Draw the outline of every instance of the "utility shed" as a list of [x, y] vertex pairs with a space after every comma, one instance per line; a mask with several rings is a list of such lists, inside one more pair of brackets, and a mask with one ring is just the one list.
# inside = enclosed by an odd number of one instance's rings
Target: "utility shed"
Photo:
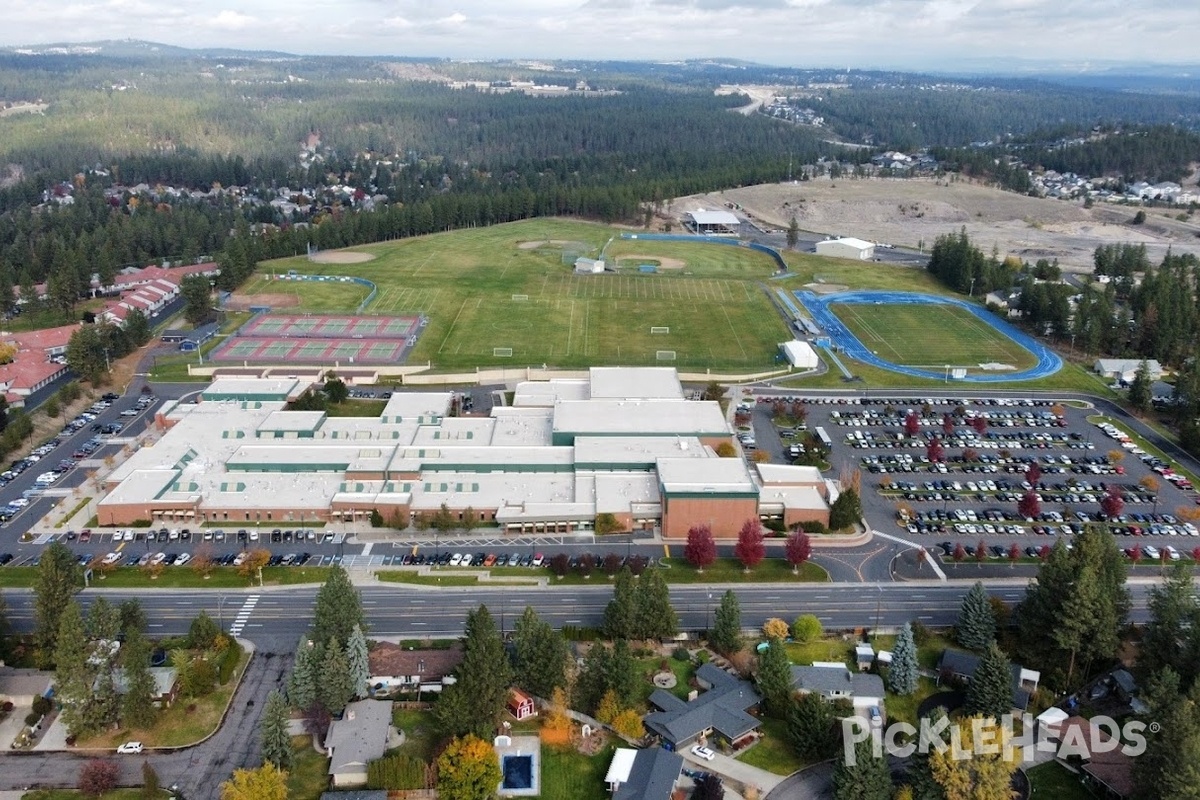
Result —
[[838, 258], [860, 260], [869, 260], [874, 258], [874, 243], [851, 237], [842, 238], [820, 241], [816, 243], [816, 253], [820, 255]]
[[815, 351], [807, 342], [796, 340], [780, 343], [780, 348], [790, 364], [798, 369], [814, 369], [819, 365], [819, 360]]

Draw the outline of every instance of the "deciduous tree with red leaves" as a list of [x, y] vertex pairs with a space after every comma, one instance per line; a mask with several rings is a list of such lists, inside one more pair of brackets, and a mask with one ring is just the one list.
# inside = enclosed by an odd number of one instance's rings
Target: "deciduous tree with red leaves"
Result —
[[1010, 562], [1010, 566], [1015, 565], [1017, 561], [1021, 558], [1022, 552], [1020, 546], [1015, 542], [1010, 545], [1008, 552], [1008, 558]]
[[981, 436], [987, 431], [988, 423], [984, 417], [976, 416], [971, 419], [969, 424], [976, 433]]
[[944, 447], [938, 437], [934, 436], [929, 442], [926, 455], [929, 460], [935, 463], [943, 461], [945, 453]]
[[785, 543], [785, 556], [787, 560], [793, 567], [793, 574], [797, 573], [799, 568], [810, 558], [812, 550], [810, 537], [802, 531], [798, 530], [790, 534]]
[[904, 428], [905, 434], [909, 437], [915, 437], [919, 431], [920, 423], [920, 419], [918, 413], [914, 410], [910, 410], [907, 414], [904, 420]]
[[1118, 488], [1111, 485], [1102, 498], [1100, 504], [1102, 512], [1110, 519], [1117, 517], [1122, 513], [1124, 506], [1124, 501]]
[[738, 541], [735, 547], [735, 555], [741, 561], [747, 573], [761, 562], [765, 556], [764, 537], [760, 521], [754, 517], [744, 523], [739, 532]]
[[949, 413], [944, 413], [942, 419], [942, 427], [943, 433], [946, 437], [950, 437], [954, 434], [955, 426], [953, 416]]
[[687, 541], [684, 550], [684, 555], [687, 561], [700, 572], [713, 564], [716, 558], [717, 551], [711, 528], [706, 523], [691, 527], [688, 532]]
[[1030, 463], [1025, 472], [1025, 480], [1032, 485], [1037, 483], [1042, 475], [1042, 471], [1040, 465], [1035, 461]]
[[91, 759], [84, 763], [79, 776], [79, 789], [84, 796], [97, 798], [106, 793], [116, 788], [119, 775], [119, 768], [115, 762], [101, 759]]
[[1034, 490], [1030, 489], [1020, 499], [1017, 506], [1018, 514], [1024, 518], [1029, 519], [1035, 519], [1039, 517], [1041, 513], [1040, 508], [1040, 499], [1038, 495]]
[[955, 563], [960, 563], [966, 558], [966, 554], [965, 546], [960, 542], [955, 545], [952, 556]]

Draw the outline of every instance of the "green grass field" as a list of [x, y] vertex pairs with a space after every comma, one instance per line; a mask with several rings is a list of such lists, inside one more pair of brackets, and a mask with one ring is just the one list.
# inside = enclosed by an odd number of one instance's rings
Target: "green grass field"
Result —
[[1034, 355], [964, 309], [948, 305], [909, 305], [833, 304], [830, 308], [854, 335], [866, 346], [883, 358], [899, 365], [931, 367], [944, 365], [971, 366], [983, 363], [999, 363], [1011, 365], [1018, 369], [1032, 367], [1036, 361]]
[[[788, 336], [782, 319], [773, 309], [757, 282], [773, 274], [773, 264], [768, 257], [741, 248], [614, 239], [607, 255], [643, 255], [684, 264], [649, 275], [625, 271], [620, 274], [576, 276], [563, 261], [563, 242], [582, 243], [593, 257], [618, 231], [603, 225], [540, 219], [355, 248], [377, 256], [374, 261], [350, 265], [318, 264], [299, 257], [261, 264], [258, 276], [243, 289], [244, 294], [297, 293], [304, 311], [354, 311], [364, 294], [349, 285], [273, 281], [267, 276], [293, 270], [315, 274], [355, 274], [376, 282], [379, 292], [366, 311], [375, 314], [427, 314], [430, 320], [409, 360], [412, 364], [430, 361], [439, 369], [548, 363], [562, 368], [604, 364], [649, 365], [743, 370], [775, 367], [778, 343]], [[512, 356], [495, 356], [495, 348], [512, 348]], [[659, 351], [674, 352], [674, 360], [659, 360]], [[670, 332], [650, 333], [653, 326]], [[580, 245], [565, 245], [577, 253]]]

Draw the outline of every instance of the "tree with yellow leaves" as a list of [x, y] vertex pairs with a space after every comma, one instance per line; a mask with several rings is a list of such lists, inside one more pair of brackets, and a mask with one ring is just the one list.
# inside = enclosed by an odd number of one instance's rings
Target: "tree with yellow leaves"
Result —
[[762, 625], [762, 631], [765, 637], [770, 640], [778, 640], [783, 641], [790, 635], [791, 629], [787, 622], [778, 618], [770, 618]]
[[1011, 744], [1011, 732], [1007, 731], [994, 720], [979, 715], [960, 719], [955, 725], [958, 732], [958, 745], [930, 753], [928, 761], [932, 778], [942, 789], [946, 800], [1010, 800], [1012, 776], [1022, 758], [1021, 749]]
[[608, 689], [602, 697], [597, 709], [595, 717], [600, 722], [606, 724], [612, 724], [622, 710], [617, 694], [614, 690]]
[[475, 736], [469, 734], [465, 737], [453, 739], [437, 760], [438, 784], [438, 795], [441, 800], [488, 800], [494, 795], [502, 777], [496, 752], [490, 744]]
[[287, 773], [278, 769], [274, 764], [267, 762], [257, 769], [236, 769], [229, 780], [222, 783], [220, 787], [220, 800], [287, 800]]
[[246, 552], [244, 561], [238, 566], [237, 570], [239, 575], [244, 578], [250, 579], [254, 577], [262, 567], [266, 566], [271, 557], [271, 551], [265, 548], [256, 548]]
[[570, 719], [566, 713], [568, 706], [566, 691], [561, 687], [556, 687], [553, 691], [544, 721], [544, 728], [560, 732], [570, 730]]
[[611, 724], [614, 730], [627, 738], [636, 740], [642, 738], [645, 734], [645, 729], [640, 716], [634, 709], [625, 709], [618, 714], [613, 720]]

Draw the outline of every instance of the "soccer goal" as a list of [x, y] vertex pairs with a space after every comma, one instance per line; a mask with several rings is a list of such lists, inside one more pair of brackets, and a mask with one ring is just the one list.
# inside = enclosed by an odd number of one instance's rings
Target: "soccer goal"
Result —
[[529, 300], [529, 296], [526, 294], [513, 294], [511, 297], [513, 302], [525, 302]]
[[512, 357], [513, 353], [513, 349], [510, 347], [493, 347], [493, 357]]
[[676, 361], [676, 351], [672, 350], [658, 350], [656, 353], [656, 360], [661, 361]]
[[670, 326], [650, 326], [650, 334], [670, 334]]

